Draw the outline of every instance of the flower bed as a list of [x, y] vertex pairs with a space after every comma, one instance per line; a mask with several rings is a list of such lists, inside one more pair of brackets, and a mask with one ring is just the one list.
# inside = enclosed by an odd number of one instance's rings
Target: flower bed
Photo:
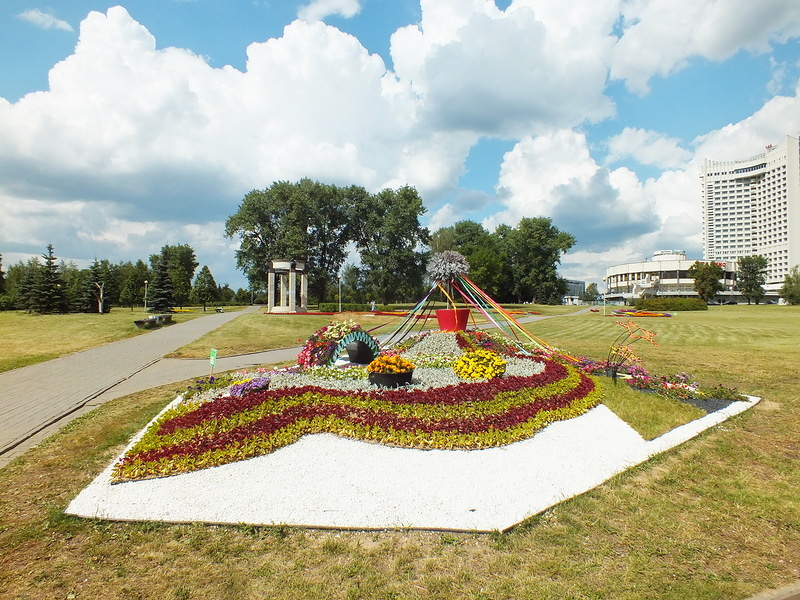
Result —
[[[292, 379], [302, 382], [315, 379], [306, 373], [285, 373], [270, 376], [270, 390], [245, 391], [239, 396], [230, 395], [227, 389], [218, 397], [207, 399], [200, 394], [165, 411], [114, 467], [115, 482], [173, 475], [263, 455], [297, 441], [302, 435], [326, 432], [350, 438], [409, 448], [472, 449], [500, 446], [527, 438], [549, 423], [579, 416], [600, 402], [600, 393], [592, 379], [574, 368], [543, 357], [510, 357], [506, 375], [488, 380], [441, 384], [435, 380], [440, 374], [446, 382], [455, 376], [451, 368], [417, 368], [414, 385], [396, 390], [368, 388], [363, 367], [340, 370], [341, 378], [317, 379], [318, 385], [287, 386]], [[346, 389], [349, 384], [358, 389]]]

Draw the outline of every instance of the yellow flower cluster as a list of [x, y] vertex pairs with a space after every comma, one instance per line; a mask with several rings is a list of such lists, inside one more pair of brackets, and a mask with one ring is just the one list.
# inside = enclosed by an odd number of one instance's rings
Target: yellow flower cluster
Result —
[[399, 355], [390, 356], [382, 355], [372, 361], [367, 367], [367, 371], [373, 373], [406, 373], [414, 370], [414, 364]]
[[497, 354], [484, 349], [480, 349], [467, 352], [457, 359], [453, 366], [453, 370], [458, 377], [464, 379], [490, 379], [502, 376], [505, 372], [506, 366], [506, 361]]

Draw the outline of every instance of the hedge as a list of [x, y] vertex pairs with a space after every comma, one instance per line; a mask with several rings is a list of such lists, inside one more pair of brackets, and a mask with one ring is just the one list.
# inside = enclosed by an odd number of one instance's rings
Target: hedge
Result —
[[[372, 309], [371, 304], [345, 303], [341, 303], [341, 312], [370, 312]], [[339, 312], [339, 302], [320, 302], [318, 309], [321, 312]], [[396, 310], [395, 307], [388, 305], [382, 305], [380, 306], [376, 306], [376, 311], [389, 312]]]
[[636, 308], [640, 310], [655, 311], [689, 311], [708, 310], [708, 305], [702, 300], [698, 298], [690, 298], [676, 297], [672, 298], [664, 297], [638, 299], [636, 303]]

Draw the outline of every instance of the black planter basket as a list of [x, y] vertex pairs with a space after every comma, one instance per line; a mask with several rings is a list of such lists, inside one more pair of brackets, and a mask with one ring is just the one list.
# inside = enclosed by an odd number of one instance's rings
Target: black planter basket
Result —
[[368, 378], [370, 383], [381, 387], [394, 388], [410, 384], [412, 379], [413, 371], [403, 373], [369, 373]]

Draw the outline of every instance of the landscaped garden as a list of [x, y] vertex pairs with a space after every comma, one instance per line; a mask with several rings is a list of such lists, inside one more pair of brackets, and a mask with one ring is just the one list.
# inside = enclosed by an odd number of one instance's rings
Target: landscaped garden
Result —
[[[648, 320], [642, 324], [654, 333], [658, 347], [643, 342], [634, 347], [648, 373], [634, 372], [640, 382], [674, 394], [641, 393], [622, 381], [598, 377], [606, 405], [629, 406], [632, 420], [646, 421], [665, 402], [700, 410], [680, 400], [698, 381], [709, 387], [720, 385], [765, 398], [754, 409], [584, 495], [556, 507], [505, 534], [487, 535], [422, 532], [332, 532], [273, 527], [217, 527], [205, 525], [131, 524], [75, 519], [61, 514], [65, 504], [117, 454], [123, 443], [179, 392], [198, 385], [192, 382], [139, 394], [107, 404], [77, 422], [0, 473], [2, 489], [0, 548], [7, 574], [0, 581], [0, 593], [10, 597], [77, 597], [356, 598], [739, 598], [798, 579], [800, 512], [795, 496], [799, 480], [797, 464], [798, 397], [796, 376], [798, 316], [791, 307], [719, 307], [701, 315], [683, 313], [671, 319]], [[596, 364], [608, 360], [609, 343], [618, 336], [616, 319], [591, 314], [539, 321], [528, 328], [570, 357], [591, 356]], [[370, 404], [359, 391], [365, 372], [326, 383], [328, 390], [350, 387], [331, 397]], [[266, 373], [238, 374], [223, 388], [256, 386]], [[485, 357], [459, 372], [492, 373], [499, 365]], [[514, 372], [508, 356], [503, 355], [507, 378], [541, 376]], [[415, 366], [439, 359], [434, 356], [406, 356]], [[269, 375], [271, 392], [281, 393], [280, 376]], [[433, 367], [459, 377], [451, 365]], [[555, 362], [577, 377], [580, 369]], [[384, 393], [415, 394], [413, 389]], [[466, 384], [482, 386], [494, 379]]]

